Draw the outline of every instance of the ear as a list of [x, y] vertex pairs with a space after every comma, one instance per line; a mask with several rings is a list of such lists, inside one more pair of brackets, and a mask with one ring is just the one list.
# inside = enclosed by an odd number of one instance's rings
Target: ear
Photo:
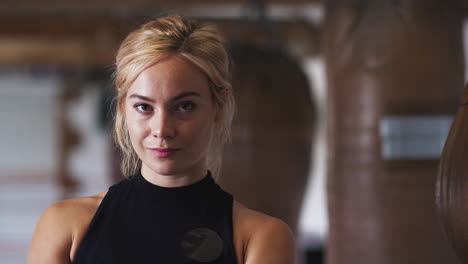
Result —
[[[221, 99], [221, 103], [224, 104], [232, 91], [232, 87], [231, 84], [227, 83], [222, 87], [219, 89], [221, 89], [220, 93]], [[221, 115], [222, 109], [221, 111], [222, 106], [220, 106], [216, 113], [215, 118], [215, 122], [217, 122], [222, 118]]]
[[224, 102], [232, 91], [232, 87], [230, 83], [226, 83], [222, 88], [221, 93], [221, 95]]

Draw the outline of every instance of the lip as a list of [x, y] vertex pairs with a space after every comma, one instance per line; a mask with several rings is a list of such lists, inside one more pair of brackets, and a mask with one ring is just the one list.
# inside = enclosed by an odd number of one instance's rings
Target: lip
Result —
[[149, 148], [150, 151], [155, 155], [160, 158], [166, 158], [171, 156], [182, 149], [178, 148]]

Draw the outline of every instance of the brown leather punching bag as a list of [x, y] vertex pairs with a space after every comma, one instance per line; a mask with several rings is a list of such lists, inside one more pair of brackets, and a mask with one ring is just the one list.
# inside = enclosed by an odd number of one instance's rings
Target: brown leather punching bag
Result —
[[468, 84], [465, 88], [465, 93], [462, 104], [459, 108], [455, 118], [449, 135], [446, 142], [440, 164], [436, 192], [436, 202], [439, 214], [446, 234], [462, 263], [468, 263], [468, 164]]
[[250, 44], [238, 44], [231, 47], [231, 54], [233, 62], [233, 72], [232, 83], [237, 106], [237, 111], [234, 118], [232, 132], [232, 142], [226, 147], [222, 171], [221, 175], [218, 180], [223, 187], [232, 193], [237, 200], [248, 207], [282, 219], [295, 231], [309, 175], [309, 164], [311, 157], [311, 141], [313, 137], [314, 113], [309, 86], [305, 75], [298, 64], [284, 52], [277, 48], [272, 48]]
[[463, 82], [463, 63], [461, 29], [461, 17], [458, 11], [458, 2], [453, 0], [349, 0], [345, 1], [329, 0], [326, 4], [326, 16], [322, 41], [326, 61], [329, 105], [329, 137], [328, 184], [329, 232], [327, 252], [327, 264], [361, 264], [438, 263], [442, 264], [457, 263], [456, 257], [444, 237], [437, 220], [434, 203], [435, 186], [440, 148], [435, 156], [433, 135], [438, 135], [439, 124], [446, 123], [444, 117], [454, 115], [460, 96], [460, 86]]

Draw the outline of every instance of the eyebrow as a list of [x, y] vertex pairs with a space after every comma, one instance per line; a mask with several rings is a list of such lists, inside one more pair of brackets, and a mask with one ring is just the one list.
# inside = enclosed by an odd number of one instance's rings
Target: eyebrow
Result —
[[[199, 93], [191, 91], [186, 91], [188, 92], [183, 92], [178, 95], [174, 96], [171, 100], [172, 101], [176, 101], [182, 98], [189, 96], [194, 96], [201, 97], [201, 95]], [[155, 102], [154, 100], [148, 97], [141, 95], [137, 94], [133, 94], [128, 97], [130, 98], [135, 98], [153, 103]]]

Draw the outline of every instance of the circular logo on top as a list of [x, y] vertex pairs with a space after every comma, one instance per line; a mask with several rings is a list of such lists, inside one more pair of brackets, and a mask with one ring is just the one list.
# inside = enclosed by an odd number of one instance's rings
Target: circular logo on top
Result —
[[196, 261], [205, 263], [213, 261], [217, 259], [221, 256], [223, 249], [223, 242], [219, 235], [214, 231], [208, 228], [197, 228], [189, 231], [185, 234], [181, 241], [181, 247], [184, 255], [189, 258]]

